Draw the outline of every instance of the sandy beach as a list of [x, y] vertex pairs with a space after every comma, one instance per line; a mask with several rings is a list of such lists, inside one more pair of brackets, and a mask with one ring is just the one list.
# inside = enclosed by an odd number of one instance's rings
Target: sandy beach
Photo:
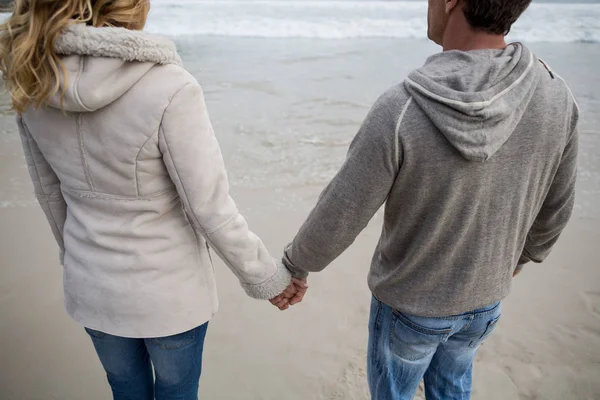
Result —
[[[352, 248], [324, 273], [310, 277], [311, 289], [304, 303], [283, 314], [267, 304], [248, 299], [224, 264], [217, 265], [222, 309], [210, 326], [205, 353], [204, 373], [201, 383], [201, 398], [262, 400], [273, 399], [327, 399], [368, 400], [365, 375], [365, 366], [369, 293], [366, 283], [367, 268], [382, 220], [376, 218]], [[600, 270], [594, 251], [600, 231], [597, 222], [575, 219], [547, 264], [529, 267], [515, 282], [513, 293], [504, 305], [504, 315], [498, 331], [479, 351], [475, 372], [474, 399], [600, 399]], [[81, 327], [70, 321], [63, 311], [61, 269], [55, 259], [55, 247], [43, 216], [36, 208], [0, 210], [2, 269], [0, 288], [0, 384], [3, 400], [101, 400], [110, 398], [108, 387], [90, 341]], [[306, 205], [292, 212], [283, 210], [273, 197], [274, 192], [242, 192], [238, 194], [251, 224], [272, 249], [281, 248], [297, 227], [315, 195], [311, 190], [300, 194]]]
[[[322, 190], [342, 162], [347, 146], [376, 97], [425, 61], [437, 48], [421, 39], [387, 38], [323, 40], [313, 39], [222, 38], [186, 36], [176, 39], [186, 66], [202, 83], [215, 129], [219, 137], [230, 176], [234, 198], [252, 227], [276, 257], [293, 237]], [[479, 351], [475, 369], [474, 400], [600, 400], [600, 262], [596, 253], [600, 239], [600, 81], [596, 74], [600, 59], [599, 43], [548, 43], [532, 42], [530, 47], [569, 82], [582, 108], [580, 174], [575, 216], [547, 262], [529, 266], [514, 282], [513, 292], [503, 305], [503, 315], [497, 332]], [[220, 261], [216, 266], [221, 310], [210, 325], [206, 343], [200, 398], [212, 400], [368, 400], [366, 381], [367, 322], [370, 300], [366, 279], [370, 261], [383, 221], [380, 213], [347, 252], [323, 273], [309, 277], [311, 287], [304, 303], [283, 314], [267, 303], [248, 299], [233, 275]], [[0, 104], [0, 400], [107, 400], [111, 395], [101, 366], [83, 328], [70, 320], [63, 309], [62, 269], [58, 262], [58, 250], [47, 223], [33, 196], [12, 114], [4, 97]]]

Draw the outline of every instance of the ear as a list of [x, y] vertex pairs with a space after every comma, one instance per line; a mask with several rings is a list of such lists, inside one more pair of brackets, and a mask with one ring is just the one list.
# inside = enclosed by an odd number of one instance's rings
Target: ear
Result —
[[456, 8], [459, 3], [459, 0], [445, 0], [445, 3], [446, 13], [449, 14]]

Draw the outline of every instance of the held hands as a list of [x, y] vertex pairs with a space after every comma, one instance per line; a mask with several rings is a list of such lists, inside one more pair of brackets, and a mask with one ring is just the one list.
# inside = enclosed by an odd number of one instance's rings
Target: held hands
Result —
[[276, 297], [270, 300], [271, 303], [282, 311], [287, 310], [291, 306], [298, 304], [302, 301], [308, 289], [307, 279], [296, 279], [294, 278], [289, 286], [285, 289], [283, 293]]

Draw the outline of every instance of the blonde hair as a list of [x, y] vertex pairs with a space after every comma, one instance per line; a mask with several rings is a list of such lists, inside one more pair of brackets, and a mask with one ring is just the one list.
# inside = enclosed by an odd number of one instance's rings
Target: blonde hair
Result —
[[96, 27], [120, 27], [133, 30], [143, 30], [150, 5], [148, 0], [14, 0], [12, 16], [0, 26], [0, 70], [3, 75], [4, 84], [11, 97], [13, 109], [21, 114], [31, 106], [38, 108], [51, 96], [59, 92], [61, 74], [66, 77], [66, 72], [59, 56], [54, 49], [55, 42], [63, 30], [73, 24], [85, 24]]

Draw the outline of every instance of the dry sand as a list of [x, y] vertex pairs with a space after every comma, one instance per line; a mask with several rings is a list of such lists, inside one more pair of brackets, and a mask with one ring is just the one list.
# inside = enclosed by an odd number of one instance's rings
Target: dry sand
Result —
[[[283, 314], [267, 303], [248, 299], [234, 277], [221, 263], [217, 267], [222, 311], [211, 322], [205, 350], [204, 373], [201, 383], [201, 399], [220, 400], [292, 400], [309, 399], [368, 400], [365, 373], [365, 359], [370, 295], [366, 283], [369, 262], [379, 234], [382, 219], [379, 214], [346, 254], [324, 272], [310, 276], [311, 288], [304, 303]], [[0, 159], [0, 198], [16, 200], [0, 206], [0, 400], [102, 400], [110, 398], [109, 388], [90, 341], [81, 327], [69, 319], [63, 310], [62, 271], [58, 264], [57, 249], [42, 212], [32, 201], [24, 201], [31, 189], [11, 117], [0, 117]], [[513, 292], [504, 304], [504, 314], [496, 334], [483, 346], [477, 357], [473, 398], [488, 400], [533, 399], [600, 399], [600, 264], [596, 253], [600, 240], [600, 221], [575, 217], [549, 260], [541, 266], [530, 266], [516, 279]], [[300, 187], [279, 191], [236, 191], [234, 195], [251, 225], [275, 254], [291, 239], [316, 199], [319, 187]]]
[[[367, 399], [365, 364], [369, 294], [366, 284], [367, 268], [381, 222], [378, 216], [351, 249], [322, 274], [310, 276], [311, 289], [304, 303], [283, 314], [267, 304], [247, 299], [233, 276], [221, 263], [218, 267], [221, 310], [210, 326], [205, 352], [204, 373], [201, 383], [201, 399], [290, 399]], [[593, 252], [598, 245], [599, 229], [597, 221], [574, 220], [552, 256], [544, 265], [529, 267], [515, 282], [514, 290], [504, 307], [504, 316], [497, 332], [478, 353], [473, 399], [600, 399], [600, 270], [597, 257]], [[0, 285], [0, 398], [4, 400], [91, 400], [110, 399], [110, 394], [101, 367], [83, 330], [65, 315], [62, 305], [61, 269], [57, 262], [55, 245], [42, 214], [36, 207], [0, 208], [0, 252], [1, 256]], [[277, 200], [277, 193], [257, 192], [237, 193], [237, 197], [253, 227], [274, 250], [280, 249], [295, 232], [316, 196], [317, 190], [298, 189], [298, 197], [304, 205], [291, 211]]]

